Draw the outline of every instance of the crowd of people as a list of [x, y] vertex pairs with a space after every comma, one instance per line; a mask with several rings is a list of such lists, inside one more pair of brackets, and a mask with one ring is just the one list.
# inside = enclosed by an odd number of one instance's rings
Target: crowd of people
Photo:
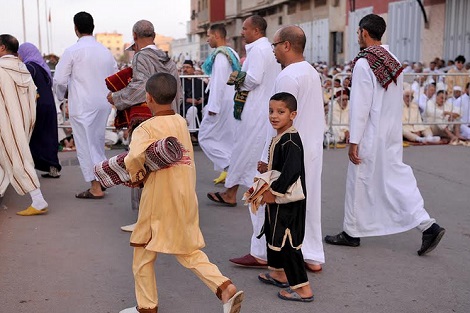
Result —
[[[61, 167], [58, 157], [59, 138], [66, 147], [75, 147], [83, 177], [89, 188], [74, 195], [81, 199], [103, 199], [106, 193], [93, 171], [94, 165], [106, 160], [105, 145], [120, 140], [129, 142], [129, 152], [124, 162], [131, 179], [131, 207], [139, 211], [137, 222], [121, 228], [132, 233], [130, 242], [134, 249], [133, 267], [137, 305], [120, 312], [158, 312], [158, 296], [155, 278], [154, 263], [158, 253], [173, 254], [182, 265], [195, 273], [223, 303], [224, 313], [239, 313], [244, 295], [201, 251], [204, 241], [199, 225], [193, 145], [198, 144], [220, 174], [214, 183], [224, 183], [224, 192], [207, 192], [208, 200], [223, 206], [235, 207], [239, 198], [238, 189], [245, 188], [251, 192], [249, 209], [253, 230], [248, 254], [230, 259], [232, 263], [245, 267], [268, 268], [257, 277], [263, 283], [280, 287], [278, 297], [287, 301], [312, 302], [315, 296], [306, 271], [320, 273], [325, 262], [323, 243], [354, 247], [359, 247], [361, 237], [390, 235], [416, 228], [423, 234], [418, 256], [424, 255], [436, 248], [446, 231], [427, 212], [411, 168], [402, 162], [403, 137], [417, 143], [440, 142], [444, 136], [453, 145], [470, 138], [469, 101], [469, 74], [464, 67], [465, 58], [459, 55], [444, 76], [441, 60], [434, 60], [425, 71], [422, 64], [401, 64], [381, 41], [387, 25], [381, 16], [370, 14], [361, 19], [357, 33], [361, 52], [349, 65], [330, 69], [324, 64], [309, 64], [303, 56], [307, 38], [299, 26], [285, 26], [276, 31], [271, 41], [266, 36], [267, 22], [262, 16], [252, 15], [243, 22], [241, 35], [245, 42], [246, 57], [242, 59], [226, 42], [226, 30], [223, 24], [211, 25], [207, 31], [208, 43], [214, 50], [200, 67], [209, 80], [180, 78], [179, 74], [192, 75], [197, 72], [193, 60], [184, 61], [181, 72], [174, 61], [154, 44], [155, 32], [153, 24], [146, 20], [137, 21], [132, 28], [134, 54], [128, 84], [117, 90], [108, 90], [104, 80], [119, 71], [111, 53], [93, 38], [94, 22], [90, 13], [78, 12], [72, 20], [78, 41], [64, 52], [57, 65], [54, 78], [35, 46], [29, 43], [20, 44], [12, 35], [0, 35], [0, 87], [4, 96], [0, 100], [0, 197], [10, 183], [19, 195], [30, 193], [32, 205], [16, 214], [26, 216], [47, 214], [49, 207], [42, 194], [36, 170], [43, 171], [43, 178], [60, 178]], [[336, 235], [321, 236], [321, 182], [324, 141], [349, 143], [349, 165], [347, 174], [343, 230]], [[171, 136], [177, 138], [184, 148], [184, 162], [151, 173], [144, 166], [146, 148], [154, 142]], [[65, 127], [59, 135], [54, 95], [60, 101], [74, 135]], [[125, 130], [110, 135], [105, 131], [115, 118], [123, 118]], [[417, 75], [413, 81], [406, 82], [403, 74], [411, 71]], [[264, 181], [260, 189], [253, 189], [253, 179]]]

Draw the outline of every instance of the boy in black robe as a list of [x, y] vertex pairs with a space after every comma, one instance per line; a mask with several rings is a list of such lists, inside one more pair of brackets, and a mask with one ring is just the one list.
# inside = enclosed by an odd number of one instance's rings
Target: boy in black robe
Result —
[[272, 183], [270, 188], [264, 193], [262, 202], [267, 203], [264, 226], [262, 232], [266, 235], [268, 265], [271, 272], [258, 275], [260, 281], [280, 287], [288, 287], [277, 294], [281, 299], [293, 301], [310, 302], [314, 299], [305, 268], [301, 248], [305, 232], [306, 204], [305, 199], [292, 202], [284, 201], [288, 196], [288, 189], [300, 179], [302, 190], [305, 196], [305, 181], [303, 148], [301, 138], [297, 131], [292, 125], [297, 112], [297, 102], [294, 96], [289, 93], [281, 92], [271, 97], [269, 107], [269, 117], [271, 125], [277, 130], [277, 136], [273, 138], [270, 146], [267, 170], [275, 170], [280, 172], [279, 178]]

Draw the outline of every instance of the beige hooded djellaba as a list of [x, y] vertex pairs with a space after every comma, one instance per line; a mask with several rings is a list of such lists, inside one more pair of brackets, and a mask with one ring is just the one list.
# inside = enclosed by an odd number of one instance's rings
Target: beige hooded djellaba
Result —
[[10, 183], [18, 194], [23, 195], [33, 190], [37, 189], [40, 185], [35, 169], [29, 146], [29, 142], [34, 126], [36, 118], [36, 87], [30, 73], [24, 64], [16, 57], [12, 55], [6, 55], [0, 58], [0, 196], [3, 196], [7, 188]]

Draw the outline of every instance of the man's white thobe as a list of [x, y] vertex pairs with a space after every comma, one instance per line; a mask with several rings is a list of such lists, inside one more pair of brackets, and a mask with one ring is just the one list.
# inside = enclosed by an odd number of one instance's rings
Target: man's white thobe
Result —
[[[379, 84], [366, 59], [362, 58], [357, 61], [352, 73], [352, 85], [350, 99], [350, 143], [358, 144], [358, 153], [363, 162], [358, 165], [349, 162], [346, 185], [344, 231], [351, 236], [356, 237], [378, 236], [392, 234], [406, 231], [417, 226], [422, 231], [431, 226], [434, 220], [430, 218], [424, 207], [424, 203], [411, 168], [403, 163], [402, 124], [403, 75], [398, 76], [396, 84], [392, 82], [386, 90]], [[389, 46], [383, 46], [387, 51]]]
[[[235, 119], [233, 115], [234, 103], [234, 87], [226, 84], [232, 70], [231, 66], [226, 55], [222, 53], [218, 53], [215, 58], [212, 69], [212, 72], [208, 88], [210, 90], [208, 102], [204, 109], [204, 115], [200, 127], [198, 138], [199, 144], [206, 155], [214, 163], [214, 170], [218, 171], [222, 171], [229, 166], [233, 147], [234, 135]], [[233, 49], [229, 48], [238, 59], [238, 55]], [[217, 113], [209, 116], [209, 112]]]
[[257, 172], [257, 163], [260, 159], [264, 147], [266, 136], [266, 128], [269, 124], [269, 118], [268, 114], [269, 104], [269, 100], [273, 93], [274, 82], [281, 69], [274, 56], [271, 45], [266, 37], [263, 37], [245, 46], [247, 55], [241, 70], [246, 72], [246, 77], [243, 85], [241, 89], [249, 92], [240, 120], [235, 120], [235, 135], [231, 160], [225, 184], [225, 187], [229, 188], [238, 185], [251, 186], [254, 178]]
[[[245, 46], [247, 56], [241, 69], [247, 73], [244, 83], [241, 89], [250, 91], [241, 115], [241, 120], [235, 120], [234, 144], [226, 181], [224, 186], [229, 188], [235, 185], [242, 185], [248, 188], [252, 185], [253, 180], [257, 173], [257, 163], [260, 159], [265, 145], [266, 133], [271, 126], [269, 122], [269, 100], [273, 93], [275, 80], [281, 69], [274, 56], [271, 45], [265, 36]], [[260, 206], [257, 215], [253, 215], [250, 209], [248, 209], [252, 219], [253, 231], [250, 254], [266, 261], [266, 243], [264, 237], [257, 239], [264, 221], [264, 206]]]
[[29, 147], [29, 143], [36, 119], [36, 87], [30, 73], [26, 67], [17, 57], [10, 55], [5, 55], [0, 58], [0, 91], [1, 95], [0, 100], [0, 197], [3, 196], [10, 183], [19, 195], [23, 195], [41, 187], [34, 167], [34, 162]]
[[466, 139], [470, 139], [470, 98], [468, 94], [464, 93], [463, 95], [456, 100], [456, 104], [455, 104], [460, 110], [461, 118], [460, 120], [462, 124], [460, 126], [460, 133], [462, 137]]
[[[287, 67], [283, 69], [276, 79], [274, 93], [287, 92], [295, 96], [297, 100], [297, 114], [293, 124], [299, 133], [302, 140], [304, 151], [305, 177], [306, 187], [306, 213], [305, 234], [304, 241], [302, 245], [302, 252], [305, 260], [320, 264], [325, 263], [321, 225], [321, 182], [325, 117], [323, 102], [323, 96], [320, 77], [317, 71], [306, 60], [288, 65]], [[265, 147], [262, 159], [263, 162], [267, 162], [269, 143]], [[268, 132], [271, 138], [277, 134], [271, 126]]]
[[94, 180], [93, 166], [106, 159], [105, 152], [105, 128], [111, 107], [107, 100], [108, 91], [104, 79], [117, 71], [116, 63], [110, 51], [95, 40], [94, 36], [83, 36], [73, 45], [66, 49], [57, 65], [54, 77], [54, 88], [58, 99], [62, 101], [68, 88], [69, 115], [77, 151], [77, 155], [85, 181], [90, 182]]

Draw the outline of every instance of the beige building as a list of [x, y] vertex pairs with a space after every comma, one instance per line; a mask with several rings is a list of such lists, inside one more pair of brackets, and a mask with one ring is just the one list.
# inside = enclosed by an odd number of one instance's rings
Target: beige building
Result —
[[117, 61], [121, 60], [122, 57], [124, 53], [124, 48], [123, 35], [115, 32], [113, 33], [96, 33], [95, 36], [96, 40], [102, 44], [111, 51], [112, 54]]
[[400, 60], [428, 62], [436, 57], [453, 60], [459, 53], [470, 59], [470, 0], [384, 0], [380, 1], [368, 0], [220, 0], [191, 0], [191, 19], [189, 32], [200, 36], [200, 56], [203, 61], [210, 51], [206, 43], [206, 30], [213, 23], [224, 23], [227, 29], [228, 45], [233, 47], [241, 56], [245, 55], [244, 44], [240, 35], [243, 21], [250, 15], [257, 14], [264, 17], [268, 23], [267, 36], [271, 41], [276, 30], [283, 26], [293, 24], [299, 25], [305, 31], [307, 38], [305, 57], [308, 62], [326, 62], [330, 65], [348, 62], [354, 58], [359, 50], [356, 33], [359, 21], [365, 14], [374, 13], [383, 16], [387, 23], [387, 29], [382, 42], [390, 45], [391, 49]]
[[168, 53], [169, 54], [171, 54], [171, 44], [174, 38], [158, 34], [156, 34], [155, 39], [154, 41], [156, 46], [160, 49]]

